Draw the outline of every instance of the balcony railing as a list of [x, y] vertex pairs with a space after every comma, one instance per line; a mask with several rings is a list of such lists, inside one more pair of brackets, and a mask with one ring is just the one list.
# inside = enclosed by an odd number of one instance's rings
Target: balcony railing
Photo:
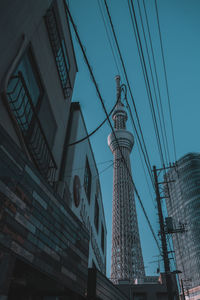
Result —
[[55, 174], [57, 167], [47, 140], [43, 130], [34, 105], [22, 73], [18, 71], [18, 74], [11, 77], [8, 85], [7, 94], [8, 99], [10, 107], [15, 117], [20, 128], [28, 150], [32, 158], [40, 173], [52, 184], [55, 180]]
[[54, 56], [59, 76], [64, 95], [67, 99], [70, 96], [71, 86], [69, 75], [69, 63], [65, 44], [64, 39], [61, 38], [61, 28], [59, 28], [59, 25], [56, 19], [56, 17], [55, 12], [53, 8], [49, 8], [45, 17], [48, 33]]

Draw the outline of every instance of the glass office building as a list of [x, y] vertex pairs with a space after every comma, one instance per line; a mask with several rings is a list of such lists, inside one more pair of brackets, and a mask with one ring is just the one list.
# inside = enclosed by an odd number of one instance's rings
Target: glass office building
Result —
[[200, 285], [200, 154], [196, 153], [189, 153], [182, 157], [172, 169], [166, 175], [168, 180], [173, 182], [169, 182], [169, 190], [165, 189], [166, 196], [171, 196], [166, 198], [166, 202], [168, 215], [173, 218], [173, 223], [176, 228], [184, 224], [186, 227], [186, 232], [173, 234], [173, 241], [177, 266], [177, 269], [181, 271], [180, 278], [183, 279], [184, 285], [189, 289], [196, 287]]

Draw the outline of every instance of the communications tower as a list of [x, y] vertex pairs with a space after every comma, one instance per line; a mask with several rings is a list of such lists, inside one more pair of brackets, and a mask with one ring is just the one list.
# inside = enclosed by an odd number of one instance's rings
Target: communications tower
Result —
[[108, 137], [108, 144], [113, 154], [114, 158], [113, 190], [112, 217], [112, 248], [111, 271], [111, 279], [114, 284], [118, 284], [120, 280], [127, 280], [131, 283], [135, 283], [136, 279], [141, 280], [145, 277], [143, 258], [140, 241], [134, 195], [134, 189], [132, 180], [130, 160], [130, 155], [134, 142], [134, 137], [130, 132], [126, 130], [127, 112], [121, 100], [121, 95], [120, 76], [116, 76], [117, 98], [116, 106], [112, 115], [112, 118], [114, 122], [114, 128], [115, 136], [112, 132]]

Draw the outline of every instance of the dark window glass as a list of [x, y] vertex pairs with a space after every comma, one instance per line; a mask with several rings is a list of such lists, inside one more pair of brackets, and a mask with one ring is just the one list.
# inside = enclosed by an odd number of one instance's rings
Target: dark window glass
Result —
[[104, 236], [104, 228], [102, 224], [101, 237], [101, 247], [104, 254], [104, 241], [105, 237]]
[[69, 91], [71, 90], [71, 86], [69, 76], [69, 61], [68, 57], [65, 43], [61, 26], [59, 22], [58, 18], [56, 14], [56, 7], [51, 6], [53, 7], [49, 8], [45, 17], [48, 33], [54, 56], [60, 80], [63, 91], [65, 97], [69, 97], [70, 95]]
[[95, 204], [94, 219], [94, 223], [97, 231], [98, 233], [99, 221], [99, 207], [97, 199], [97, 197], [95, 197]]
[[39, 81], [36, 76], [36, 71], [34, 71], [36, 67], [36, 66], [29, 48], [29, 51], [26, 52], [23, 58], [19, 64], [15, 73], [16, 74], [20, 71], [22, 72], [23, 76], [30, 94], [34, 106], [36, 106], [37, 103], [39, 98], [43, 93], [43, 91], [39, 82]]
[[91, 173], [88, 160], [86, 157], [85, 173], [84, 176], [84, 186], [85, 190], [88, 200], [89, 204], [90, 202], [91, 186]]

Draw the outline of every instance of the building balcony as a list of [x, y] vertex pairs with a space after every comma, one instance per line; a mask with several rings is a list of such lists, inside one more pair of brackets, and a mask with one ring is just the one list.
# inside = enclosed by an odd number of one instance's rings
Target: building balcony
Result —
[[53, 183], [55, 179], [55, 175], [57, 167], [55, 161], [44, 132], [42, 128], [41, 123], [39, 119], [36, 106], [34, 104], [26, 82], [23, 76], [22, 72], [18, 72], [18, 74], [11, 77], [8, 86], [7, 92], [7, 96], [10, 108], [15, 118], [20, 129], [26, 145], [32, 159], [40, 173], [46, 178], [48, 182]]

